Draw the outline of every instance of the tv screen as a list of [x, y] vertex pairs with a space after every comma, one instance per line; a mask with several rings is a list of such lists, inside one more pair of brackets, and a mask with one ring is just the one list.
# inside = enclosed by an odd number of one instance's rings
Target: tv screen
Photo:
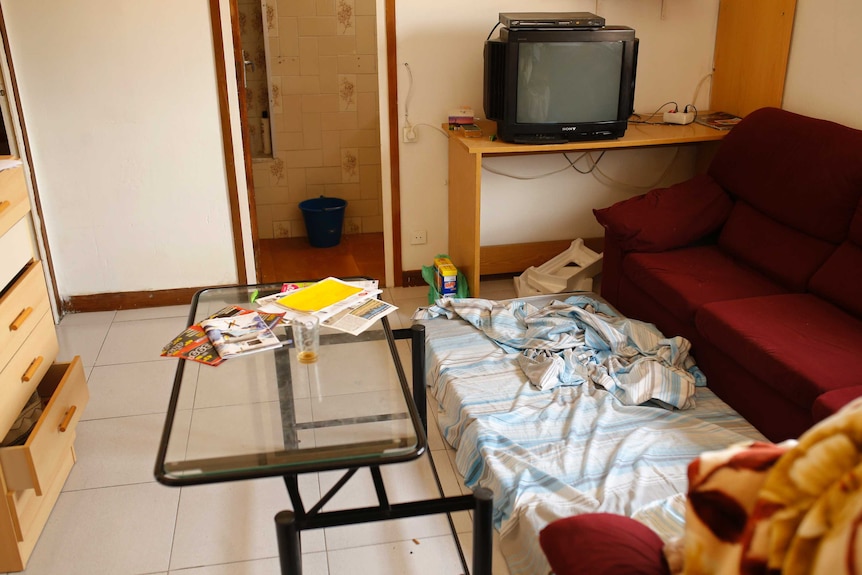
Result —
[[623, 42], [551, 42], [521, 43], [518, 58], [516, 122], [521, 123], [562, 123], [612, 121], [617, 119], [623, 54]]
[[487, 40], [485, 44], [485, 69], [484, 106], [486, 117], [497, 122], [497, 137], [505, 141], [517, 143], [548, 144], [623, 137], [633, 108], [638, 44], [634, 29], [622, 26], [606, 26], [592, 29], [501, 29], [499, 38]]

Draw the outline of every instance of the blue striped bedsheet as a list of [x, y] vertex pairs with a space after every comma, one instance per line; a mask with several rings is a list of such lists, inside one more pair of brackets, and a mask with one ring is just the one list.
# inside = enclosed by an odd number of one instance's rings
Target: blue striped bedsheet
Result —
[[455, 463], [468, 488], [487, 487], [494, 492], [494, 518], [512, 575], [547, 575], [548, 568], [538, 544], [538, 532], [553, 519], [576, 514], [600, 511], [634, 516], [650, 524], [665, 538], [681, 532], [680, 495], [687, 490], [687, 465], [701, 453], [745, 441], [766, 439], [706, 387], [697, 387], [692, 408], [674, 411], [653, 406], [623, 405], [620, 399], [588, 380], [577, 386], [562, 385], [543, 391], [532, 385], [518, 364], [519, 351], [506, 350], [462, 318], [425, 320], [427, 385], [437, 402], [437, 418], [443, 438], [456, 449]]

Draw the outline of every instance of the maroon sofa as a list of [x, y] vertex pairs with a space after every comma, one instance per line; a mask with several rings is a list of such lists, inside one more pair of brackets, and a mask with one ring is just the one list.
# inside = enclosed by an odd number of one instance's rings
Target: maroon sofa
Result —
[[601, 295], [627, 316], [651, 322], [668, 335], [683, 335], [692, 342], [692, 351], [712, 390], [774, 442], [797, 436], [862, 392], [862, 131], [772, 108], [753, 111], [722, 140], [706, 173], [668, 188], [658, 189], [594, 212], [605, 231]]

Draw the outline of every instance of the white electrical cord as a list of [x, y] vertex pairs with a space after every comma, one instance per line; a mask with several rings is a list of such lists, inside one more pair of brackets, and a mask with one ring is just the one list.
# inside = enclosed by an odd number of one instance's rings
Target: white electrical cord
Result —
[[712, 73], [709, 73], [702, 77], [696, 86], [692, 99], [690, 100], [690, 104], [696, 107], [698, 95], [701, 88], [704, 82], [712, 77]]

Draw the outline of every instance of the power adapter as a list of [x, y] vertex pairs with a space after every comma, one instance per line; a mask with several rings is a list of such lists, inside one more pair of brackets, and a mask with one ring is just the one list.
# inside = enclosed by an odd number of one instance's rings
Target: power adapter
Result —
[[695, 113], [689, 112], [665, 112], [663, 116], [663, 121], [667, 123], [684, 125], [692, 123], [695, 118]]

